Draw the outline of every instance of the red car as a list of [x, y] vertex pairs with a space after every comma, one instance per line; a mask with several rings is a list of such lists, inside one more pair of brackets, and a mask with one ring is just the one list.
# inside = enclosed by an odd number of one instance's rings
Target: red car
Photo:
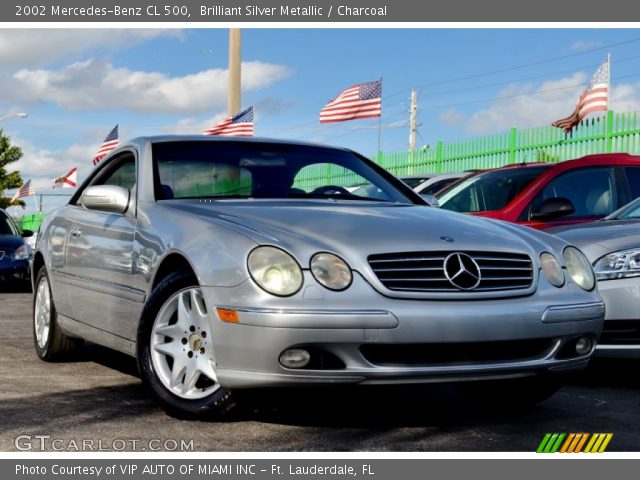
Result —
[[511, 165], [468, 177], [454, 184], [438, 195], [439, 206], [445, 209], [517, 223], [539, 229], [575, 224], [600, 219], [616, 210], [635, 198], [640, 197], [640, 157], [621, 153], [609, 154], [597, 154], [555, 164], [543, 163], [534, 163]]

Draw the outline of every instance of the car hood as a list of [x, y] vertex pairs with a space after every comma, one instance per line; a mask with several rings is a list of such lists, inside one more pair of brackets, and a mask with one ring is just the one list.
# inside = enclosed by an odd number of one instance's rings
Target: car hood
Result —
[[330, 251], [351, 259], [378, 253], [431, 250], [452, 251], [460, 250], [475, 251], [495, 251], [529, 253], [533, 256], [543, 249], [560, 249], [566, 243], [555, 237], [504, 222], [483, 219], [429, 207], [372, 202], [311, 200], [299, 201], [246, 201], [242, 202], [224, 201], [205, 203], [184, 200], [172, 201], [170, 206], [211, 221], [221, 222], [261, 244], [278, 245], [295, 254], [300, 262], [306, 262], [317, 251]]
[[11, 235], [0, 235], [0, 250], [8, 249], [13, 251], [25, 243], [22, 237]]
[[605, 220], [594, 222], [586, 223], [568, 227], [564, 227], [554, 228], [547, 231], [560, 237], [580, 248], [587, 256], [589, 260], [593, 262], [602, 256], [612, 252], [636, 247], [640, 246], [640, 220]]

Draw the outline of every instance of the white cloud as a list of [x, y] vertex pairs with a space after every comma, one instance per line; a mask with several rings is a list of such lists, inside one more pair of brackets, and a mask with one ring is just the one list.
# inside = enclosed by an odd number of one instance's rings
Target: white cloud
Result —
[[[19, 171], [24, 181], [31, 179], [35, 187], [37, 193], [51, 190], [54, 178], [66, 174], [72, 167], [78, 167], [78, 179], [83, 180], [93, 168], [92, 159], [98, 144], [92, 145], [72, 145], [61, 151], [53, 151], [41, 148], [23, 139], [13, 138], [12, 143], [21, 147], [23, 154], [22, 158], [9, 166], [9, 171]], [[66, 189], [55, 192], [67, 193], [71, 190]]]
[[127, 48], [139, 43], [158, 37], [173, 37], [182, 38], [182, 31], [175, 29], [151, 29], [129, 28], [127, 29], [7, 29], [0, 31], [0, 69], [9, 69], [13, 67], [29, 68], [49, 64], [70, 55], [78, 55], [92, 48], [111, 49]]
[[602, 42], [596, 41], [576, 41], [570, 46], [570, 50], [576, 52], [580, 52], [597, 48], [601, 47], [603, 45]]
[[439, 115], [439, 120], [443, 123], [450, 126], [455, 127], [461, 126], [464, 123], [465, 119], [464, 115], [455, 108], [451, 107], [446, 110]]
[[[531, 128], [544, 126], [571, 114], [581, 93], [587, 85], [588, 79], [587, 75], [583, 73], [578, 73], [570, 77], [546, 82], [536, 87], [529, 84], [512, 84], [500, 93], [497, 98], [512, 97], [496, 101], [493, 105], [472, 115], [467, 125], [468, 129], [474, 133], [483, 134], [503, 131], [513, 126], [520, 128]], [[619, 112], [640, 111], [640, 82], [633, 84], [620, 84], [612, 86], [610, 109]]]
[[524, 128], [538, 127], [549, 124], [553, 121], [565, 117], [571, 113], [581, 92], [587, 84], [587, 76], [583, 73], [576, 73], [570, 77], [546, 82], [538, 86], [530, 84], [511, 84], [497, 95], [498, 100], [491, 106], [472, 115], [466, 127], [472, 132], [482, 134], [505, 130], [513, 126]]
[[[174, 78], [159, 72], [132, 71], [126, 68], [118, 68], [107, 62], [92, 59], [69, 65], [59, 70], [33, 70], [23, 69], [17, 72], [8, 80], [0, 91], [0, 98], [23, 102], [55, 103], [69, 110], [90, 110], [120, 108], [141, 112], [180, 114], [195, 114], [222, 109], [226, 103], [227, 69], [211, 69]], [[242, 84], [245, 91], [257, 90], [268, 86], [288, 76], [290, 72], [288, 67], [256, 61], [242, 63]]]

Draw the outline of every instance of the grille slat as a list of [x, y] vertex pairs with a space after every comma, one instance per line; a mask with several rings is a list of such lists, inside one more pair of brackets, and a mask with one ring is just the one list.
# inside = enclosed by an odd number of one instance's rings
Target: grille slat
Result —
[[[439, 251], [437, 252], [406, 252], [370, 255], [368, 259], [369, 264], [380, 281], [387, 288], [394, 291], [426, 293], [431, 292], [469, 292], [523, 290], [531, 287], [534, 275], [533, 263], [530, 257], [525, 254], [496, 252], [453, 251]], [[476, 264], [480, 270], [480, 282], [474, 289], [464, 289], [451, 283], [447, 278], [444, 267], [445, 259], [452, 254], [458, 253], [470, 256]]]

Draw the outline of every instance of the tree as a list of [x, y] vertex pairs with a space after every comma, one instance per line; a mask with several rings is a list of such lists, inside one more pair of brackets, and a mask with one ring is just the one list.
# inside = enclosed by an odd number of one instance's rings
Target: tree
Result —
[[[8, 172], [7, 168], [13, 163], [19, 160], [22, 156], [22, 151], [20, 147], [12, 145], [10, 140], [0, 128], [0, 208], [5, 208], [11, 204], [11, 198], [4, 196], [4, 191], [8, 189], [13, 189], [18, 188], [22, 185], [23, 181], [18, 171], [14, 171]], [[16, 202], [13, 204], [23, 204], [23, 202]]]

